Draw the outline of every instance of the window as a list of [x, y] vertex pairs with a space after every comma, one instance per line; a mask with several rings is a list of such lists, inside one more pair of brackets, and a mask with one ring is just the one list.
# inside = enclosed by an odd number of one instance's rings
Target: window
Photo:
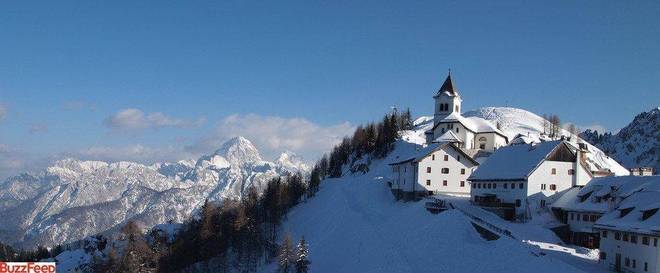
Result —
[[443, 186], [447, 186], [447, 180], [443, 180]]
[[427, 173], [431, 173], [431, 167], [427, 167]]
[[460, 162], [461, 158], [459, 154], [457, 157], [457, 161]]
[[636, 261], [634, 258], [632, 261], [632, 268], [636, 268]]
[[551, 174], [554, 175], [556, 175], [556, 168], [552, 168], [551, 170]]
[[432, 160], [435, 160], [435, 154], [432, 155]]
[[654, 238], [654, 247], [657, 247], [658, 239], [656, 238]]
[[658, 210], [658, 208], [653, 208], [655, 209], [646, 210], [642, 212], [642, 221], [643, 221], [649, 218], [655, 214]]
[[621, 234], [618, 232], [613, 233], [615, 234], [615, 240], [620, 240], [621, 238]]
[[497, 184], [495, 183], [493, 183], [493, 189], [496, 189], [497, 188]]
[[508, 185], [509, 184], [505, 183], [503, 185], [504, 189], [507, 189]]
[[576, 221], [580, 221], [580, 214], [579, 213], [575, 213], [576, 219]]
[[607, 238], [607, 231], [602, 231], [602, 236], [603, 238]]
[[629, 235], [628, 233], [624, 233], [623, 236], [623, 241], [627, 241], [625, 242], [629, 241]]
[[461, 174], [464, 175], [466, 173], [464, 168], [461, 169]]
[[598, 219], [599, 218], [598, 215], [590, 215], [590, 221], [592, 222], [596, 222]]
[[642, 244], [647, 245], [649, 245], [650, 242], [649, 237], [645, 236], [643, 236], [642, 239]]
[[569, 169], [568, 171], [568, 175], [574, 175], [575, 172], [574, 169]]
[[644, 270], [645, 272], [648, 271], [648, 263], [646, 262], [644, 262]]
[[589, 215], [587, 214], [583, 214], [582, 217], [582, 221], [588, 222], [589, 220], [588, 216], [589, 218]]
[[448, 157], [449, 159], [448, 155], [444, 155], [444, 161], [448, 161]]
[[407, 167], [404, 167], [404, 172], [408, 171], [407, 170]]
[[476, 183], [477, 188], [481, 189], [479, 188], [481, 188], [481, 184], [480, 183]]
[[541, 190], [545, 190], [546, 188], [546, 184], [541, 184]]
[[516, 199], [515, 201], [515, 205], [516, 207], [520, 207], [521, 205], [521, 200], [520, 199]]
[[606, 253], [602, 251], [598, 254], [600, 254], [600, 259], [602, 260], [606, 260]]
[[485, 143], [484, 145], [483, 143], [479, 145], [480, 149], [485, 149]]
[[631, 235], [630, 238], [630, 242], [634, 244], [638, 243], [637, 242], [637, 236], [635, 235]]
[[465, 181], [460, 181], [460, 187], [465, 187]]
[[546, 202], [546, 200], [540, 200], [540, 206], [541, 208], [545, 208]]
[[459, 107], [457, 104], [455, 107], [456, 110], [454, 111], [459, 112]]
[[511, 183], [511, 189], [515, 189], [515, 183]]
[[431, 185], [431, 180], [426, 180], [426, 185], [429, 186]]
[[460, 132], [459, 131], [459, 127], [456, 127], [456, 133]]
[[556, 191], [557, 189], [556, 184], [551, 184], [549, 188], [551, 189], [549, 190]]
[[476, 188], [476, 183], [474, 183], [470, 186], [473, 188]]
[[574, 213], [569, 213], [570, 219], [570, 220], [574, 220]]
[[522, 189], [524, 188], [524, 184], [523, 183], [519, 183], [519, 188]]
[[445, 174], [449, 174], [449, 169], [447, 168], [442, 168], [441, 171], [441, 173]]

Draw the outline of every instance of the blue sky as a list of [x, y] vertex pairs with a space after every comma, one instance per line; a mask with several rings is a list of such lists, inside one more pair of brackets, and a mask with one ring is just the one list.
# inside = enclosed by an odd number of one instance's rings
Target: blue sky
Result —
[[[485, 106], [513, 106], [539, 113], [557, 113], [562, 119], [584, 127], [598, 125], [614, 131], [624, 126], [638, 113], [658, 106], [660, 99], [660, 4], [656, 1], [367, 1], [167, 1], [59, 1], [55, 2], [11, 1], [0, 5], [0, 158], [0, 178], [66, 155], [88, 159], [153, 161], [186, 158], [210, 151], [233, 134], [247, 134], [270, 159], [283, 150], [292, 150], [312, 159], [328, 148], [327, 144], [347, 133], [356, 124], [377, 119], [393, 105], [411, 108], [414, 115], [431, 115], [433, 108], [431, 97], [451, 68], [467, 109]], [[295, 138], [285, 135], [296, 130]]]

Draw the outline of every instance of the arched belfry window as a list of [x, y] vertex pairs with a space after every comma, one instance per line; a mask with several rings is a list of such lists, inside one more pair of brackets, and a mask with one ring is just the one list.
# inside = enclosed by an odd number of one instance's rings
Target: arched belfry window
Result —
[[457, 104], [455, 107], [455, 111], [458, 112], [459, 112], [459, 107]]

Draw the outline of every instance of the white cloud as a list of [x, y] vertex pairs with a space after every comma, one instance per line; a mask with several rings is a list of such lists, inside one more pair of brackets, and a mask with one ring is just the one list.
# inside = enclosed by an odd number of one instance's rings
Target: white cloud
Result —
[[32, 124], [28, 130], [30, 134], [35, 134], [44, 133], [48, 132], [49, 128], [47, 124], [42, 123], [38, 123], [36, 124]]
[[73, 154], [67, 155], [84, 160], [97, 160], [110, 162], [123, 161], [130, 161], [150, 164], [155, 162], [176, 161], [184, 158], [186, 153], [177, 148], [171, 146], [167, 147], [161, 147], [157, 148], [145, 146], [140, 144], [134, 144], [136, 145], [118, 146], [93, 146], [79, 151]]
[[92, 111], [92, 112], [96, 110], [96, 104], [83, 101], [75, 100], [73, 101], [68, 101], [63, 104], [63, 108], [67, 110], [76, 111], [87, 110]]
[[0, 105], [0, 121], [4, 120], [7, 114], [7, 110], [6, 106], [5, 106], [1, 104]]
[[132, 108], [123, 109], [104, 120], [103, 124], [110, 129], [120, 131], [138, 131], [146, 129], [156, 129], [168, 127], [181, 128], [185, 128], [198, 127], [204, 124], [205, 120], [202, 116], [196, 120], [190, 120], [170, 117], [165, 114], [160, 112], [146, 113], [138, 109]]
[[266, 159], [272, 159], [284, 150], [289, 150], [301, 155], [307, 160], [314, 160], [340, 142], [343, 137], [350, 134], [354, 131], [354, 126], [347, 122], [325, 127], [303, 118], [287, 118], [272, 116], [262, 116], [254, 114], [246, 115], [231, 115], [221, 121], [210, 136], [205, 137], [194, 144], [186, 147], [186, 150], [192, 153], [208, 153], [220, 147], [223, 142], [230, 138], [237, 136], [242, 136], [252, 141]]
[[46, 157], [39, 157], [16, 149], [5, 144], [0, 144], [0, 181], [7, 177], [19, 174], [19, 173], [27, 171], [37, 171], [42, 169], [48, 165], [49, 161]]

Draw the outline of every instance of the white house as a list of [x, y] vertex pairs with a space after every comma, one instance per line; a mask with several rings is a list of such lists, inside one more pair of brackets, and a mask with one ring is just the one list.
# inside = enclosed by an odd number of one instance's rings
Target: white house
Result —
[[460, 148], [469, 149], [477, 149], [491, 152], [498, 148], [507, 144], [508, 140], [504, 133], [497, 128], [497, 126], [486, 120], [478, 117], [463, 117], [461, 113], [461, 106], [462, 100], [454, 84], [450, 73], [434, 97], [435, 103], [434, 124], [433, 128], [425, 133], [427, 143], [431, 143], [448, 131], [453, 131], [460, 140]]
[[471, 183], [471, 200], [484, 208], [494, 212], [506, 219], [526, 219], [530, 217], [533, 208], [544, 208], [556, 198], [555, 194], [569, 189], [575, 185], [578, 177], [585, 175], [576, 174], [588, 172], [579, 162], [577, 152], [574, 152], [565, 140], [543, 142], [536, 144], [522, 144], [506, 146], [495, 151], [468, 179]]
[[621, 176], [605, 178], [614, 181], [618, 180], [619, 186], [611, 193], [618, 203], [616, 209], [604, 215], [594, 223], [593, 229], [600, 234], [600, 258], [603, 264], [611, 270], [618, 272], [633, 272], [637, 273], [660, 272], [660, 248], [659, 244], [660, 236], [660, 214], [657, 213], [660, 208], [660, 176]]
[[396, 196], [408, 199], [439, 193], [456, 194], [469, 196], [470, 190], [467, 179], [478, 163], [457, 146], [458, 142], [450, 131], [444, 139], [453, 139], [452, 142], [433, 143], [418, 151], [413, 155], [407, 158], [404, 158], [390, 164], [393, 171], [393, 176], [391, 180], [391, 189]]
[[599, 233], [593, 229], [594, 223], [603, 215], [613, 210], [618, 202], [616, 195], [617, 190], [625, 180], [611, 176], [609, 177], [598, 177], [593, 179], [585, 187], [574, 187], [563, 193], [561, 197], [551, 205], [553, 213], [560, 221], [568, 226], [569, 234], [564, 240], [570, 243], [590, 248], [598, 248], [600, 239]]
[[630, 189], [639, 189], [644, 187], [652, 179], [641, 178], [630, 176], [610, 176], [608, 177], [596, 177], [583, 187], [574, 187], [564, 193], [557, 201], [552, 204], [552, 210], [561, 222], [568, 225], [570, 232], [569, 237], [564, 239], [571, 243], [591, 248], [599, 248], [600, 235], [598, 231], [594, 230], [593, 226], [602, 216], [616, 209], [621, 201], [630, 195]]

